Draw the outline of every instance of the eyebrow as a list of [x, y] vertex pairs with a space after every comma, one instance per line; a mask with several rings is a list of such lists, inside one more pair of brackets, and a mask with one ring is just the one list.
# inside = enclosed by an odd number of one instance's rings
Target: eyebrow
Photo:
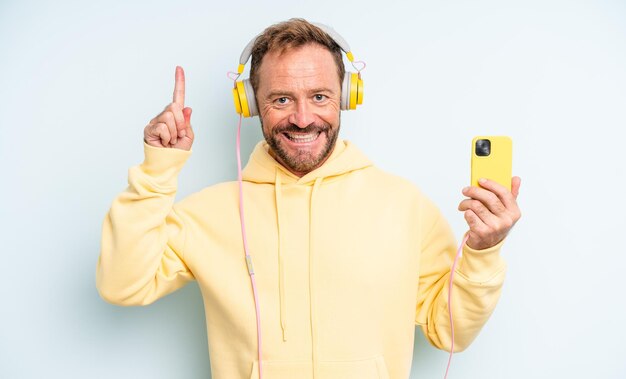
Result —
[[323, 87], [319, 87], [311, 90], [310, 93], [322, 93], [324, 92], [333, 93], [333, 91], [331, 89]]
[[[280, 96], [284, 96], [295, 97], [295, 96], [294, 92], [289, 91], [275, 90], [270, 92], [267, 96], [269, 98]], [[320, 88], [315, 88], [308, 91], [310, 94], [325, 93], [334, 93], [331, 89], [323, 87], [318, 87]]]

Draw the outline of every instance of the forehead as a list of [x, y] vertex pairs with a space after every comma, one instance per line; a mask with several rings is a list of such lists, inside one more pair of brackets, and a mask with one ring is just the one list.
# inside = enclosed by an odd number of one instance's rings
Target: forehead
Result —
[[332, 90], [340, 91], [340, 85], [337, 74], [337, 67], [331, 53], [324, 47], [314, 44], [310, 44], [295, 48], [288, 48], [281, 51], [271, 51], [264, 56], [259, 69], [259, 93], [283, 89], [293, 91], [311, 88], [327, 87]]

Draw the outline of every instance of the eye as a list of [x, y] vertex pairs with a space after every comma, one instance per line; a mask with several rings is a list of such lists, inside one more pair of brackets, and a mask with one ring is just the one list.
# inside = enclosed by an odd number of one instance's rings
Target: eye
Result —
[[275, 100], [276, 103], [282, 105], [287, 104], [289, 100], [287, 97], [280, 97]]
[[316, 94], [315, 96], [314, 94], [314, 100], [317, 102], [321, 102], [325, 100], [326, 100], [327, 97], [324, 95], [320, 94]]

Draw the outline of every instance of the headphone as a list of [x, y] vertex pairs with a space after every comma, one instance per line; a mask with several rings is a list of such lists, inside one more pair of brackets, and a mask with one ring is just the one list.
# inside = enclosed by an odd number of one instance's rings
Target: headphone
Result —
[[[356, 73], [346, 71], [342, 82], [340, 106], [342, 110], [352, 110], [356, 109], [357, 105], [361, 105], [363, 100], [363, 81], [360, 75], [360, 70]], [[244, 117], [258, 116], [258, 111], [254, 91], [249, 79], [245, 79], [240, 81], [235, 81], [235, 85], [232, 91], [233, 95], [236, 112]], [[331, 27], [318, 23], [312, 23], [330, 36], [345, 53], [349, 61], [354, 65], [354, 58], [350, 50], [348, 43], [335, 31]], [[257, 34], [246, 46], [241, 54], [237, 72], [237, 76], [243, 73], [245, 65], [252, 55], [252, 48], [258, 36]]]

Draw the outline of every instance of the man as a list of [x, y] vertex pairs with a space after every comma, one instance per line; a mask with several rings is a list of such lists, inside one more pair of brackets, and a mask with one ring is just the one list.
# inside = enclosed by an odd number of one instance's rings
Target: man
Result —
[[[352, 143], [339, 139], [342, 65], [340, 48], [327, 34], [304, 20], [296, 19], [268, 27], [254, 44], [251, 74], [265, 142], [257, 144], [242, 175], [247, 233], [259, 293], [263, 374], [270, 378], [407, 378], [410, 372], [415, 324], [421, 326], [429, 342], [442, 349], [451, 348], [447, 295], [447, 285], [456, 248], [453, 234], [435, 206], [409, 182], [378, 170]], [[255, 305], [243, 253], [237, 184], [232, 182], [211, 186], [174, 204], [178, 173], [190, 154], [194, 136], [190, 123], [191, 109], [184, 105], [184, 73], [177, 67], [173, 101], [144, 130], [145, 162], [129, 170], [129, 188], [116, 198], [103, 225], [102, 249], [97, 271], [97, 285], [103, 299], [121, 305], [146, 305], [196, 279], [205, 304], [212, 374], [215, 379], [257, 378], [259, 370]], [[514, 177], [511, 191], [489, 180], [476, 187], [462, 190], [466, 198], [459, 205], [469, 225], [468, 239], [453, 282], [453, 308], [456, 352], [463, 349], [474, 339], [496, 305], [506, 268], [499, 254], [501, 243], [520, 215], [516, 202], [520, 181]]]

